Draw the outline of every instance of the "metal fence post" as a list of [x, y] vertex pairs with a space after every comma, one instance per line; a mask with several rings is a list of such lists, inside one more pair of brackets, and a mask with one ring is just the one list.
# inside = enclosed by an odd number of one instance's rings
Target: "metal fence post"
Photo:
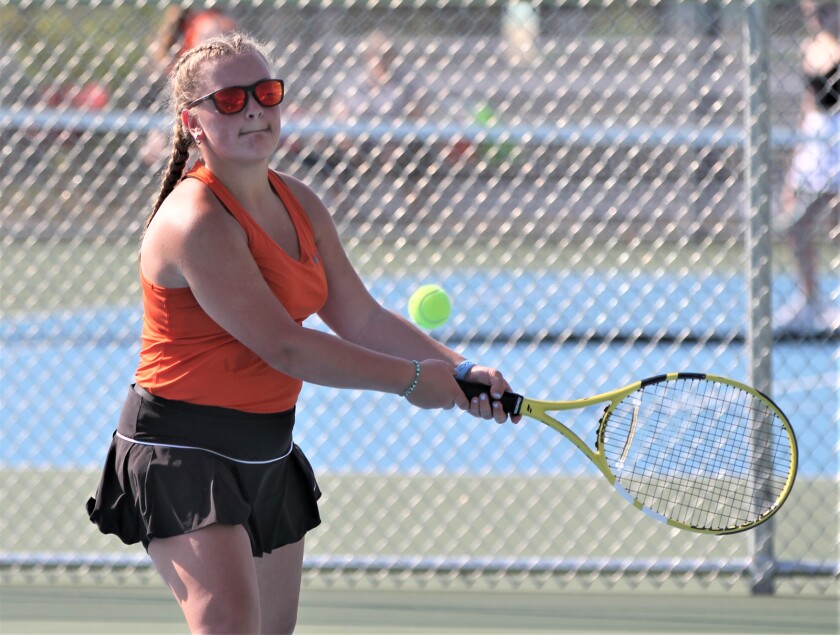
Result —
[[[747, 0], [744, 15], [744, 35], [746, 74], [745, 124], [746, 132], [746, 188], [745, 205], [748, 296], [748, 362], [751, 383], [766, 394], [770, 394], [772, 386], [772, 348], [773, 344], [771, 295], [772, 285], [771, 255], [772, 251], [771, 218], [772, 185], [770, 180], [771, 134], [768, 49], [767, 47], [766, 0]], [[775, 565], [773, 540], [774, 528], [772, 519], [755, 530], [752, 536], [752, 593], [757, 594], [772, 594], [774, 590], [774, 571]]]

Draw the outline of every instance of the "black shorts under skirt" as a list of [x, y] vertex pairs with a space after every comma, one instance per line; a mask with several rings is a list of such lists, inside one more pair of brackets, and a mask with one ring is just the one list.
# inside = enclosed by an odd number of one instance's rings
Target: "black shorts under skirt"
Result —
[[223, 408], [196, 405], [152, 396], [141, 388], [132, 386], [125, 401], [117, 430], [114, 434], [96, 495], [87, 502], [88, 515], [104, 534], [116, 534], [125, 544], [142, 543], [147, 550], [152, 539], [181, 535], [212, 524], [242, 525], [249, 535], [254, 556], [260, 556], [284, 545], [299, 541], [307, 531], [321, 524], [317, 501], [321, 495], [312, 468], [301, 449], [291, 441], [295, 409], [277, 414], [251, 414]]

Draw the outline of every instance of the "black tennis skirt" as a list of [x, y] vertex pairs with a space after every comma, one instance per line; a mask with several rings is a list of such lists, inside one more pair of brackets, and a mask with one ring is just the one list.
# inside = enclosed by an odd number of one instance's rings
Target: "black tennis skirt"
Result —
[[142, 543], [146, 549], [153, 539], [181, 535], [215, 523], [244, 526], [250, 538], [253, 555], [258, 557], [282, 546], [299, 541], [307, 531], [321, 524], [317, 501], [321, 495], [312, 468], [301, 449], [293, 443], [294, 409], [278, 414], [253, 414], [225, 408], [198, 405], [155, 397], [138, 386], [132, 386], [126, 398], [117, 429], [114, 433], [96, 495], [87, 502], [88, 517], [104, 534], [114, 534], [127, 544]]

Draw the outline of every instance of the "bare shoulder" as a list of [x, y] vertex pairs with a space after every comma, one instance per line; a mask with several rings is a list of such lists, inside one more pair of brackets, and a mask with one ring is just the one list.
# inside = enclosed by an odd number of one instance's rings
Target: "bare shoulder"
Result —
[[206, 258], [214, 259], [214, 254], [246, 242], [244, 231], [207, 186], [195, 179], [186, 179], [179, 183], [162, 204], [145, 234], [141, 248], [142, 271], [145, 277], [154, 283], [169, 287], [186, 286], [186, 278], [183, 269], [185, 265], [197, 263]]
[[159, 234], [180, 241], [187, 241], [207, 235], [218, 235], [222, 237], [231, 233], [241, 234], [241, 227], [208, 187], [196, 179], [186, 179], [178, 184], [162, 205], [149, 229], [149, 235], [155, 229], [154, 235]]

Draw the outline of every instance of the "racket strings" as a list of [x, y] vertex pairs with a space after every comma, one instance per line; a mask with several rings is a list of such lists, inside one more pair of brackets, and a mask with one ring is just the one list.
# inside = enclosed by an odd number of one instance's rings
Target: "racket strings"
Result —
[[726, 529], [750, 524], [774, 508], [785, 490], [791, 470], [792, 450], [787, 430], [767, 403], [759, 397], [734, 386], [703, 379], [673, 379], [646, 386], [625, 398], [612, 412], [602, 433], [605, 456], [617, 480], [635, 500], [654, 513], [690, 526], [707, 529]]

